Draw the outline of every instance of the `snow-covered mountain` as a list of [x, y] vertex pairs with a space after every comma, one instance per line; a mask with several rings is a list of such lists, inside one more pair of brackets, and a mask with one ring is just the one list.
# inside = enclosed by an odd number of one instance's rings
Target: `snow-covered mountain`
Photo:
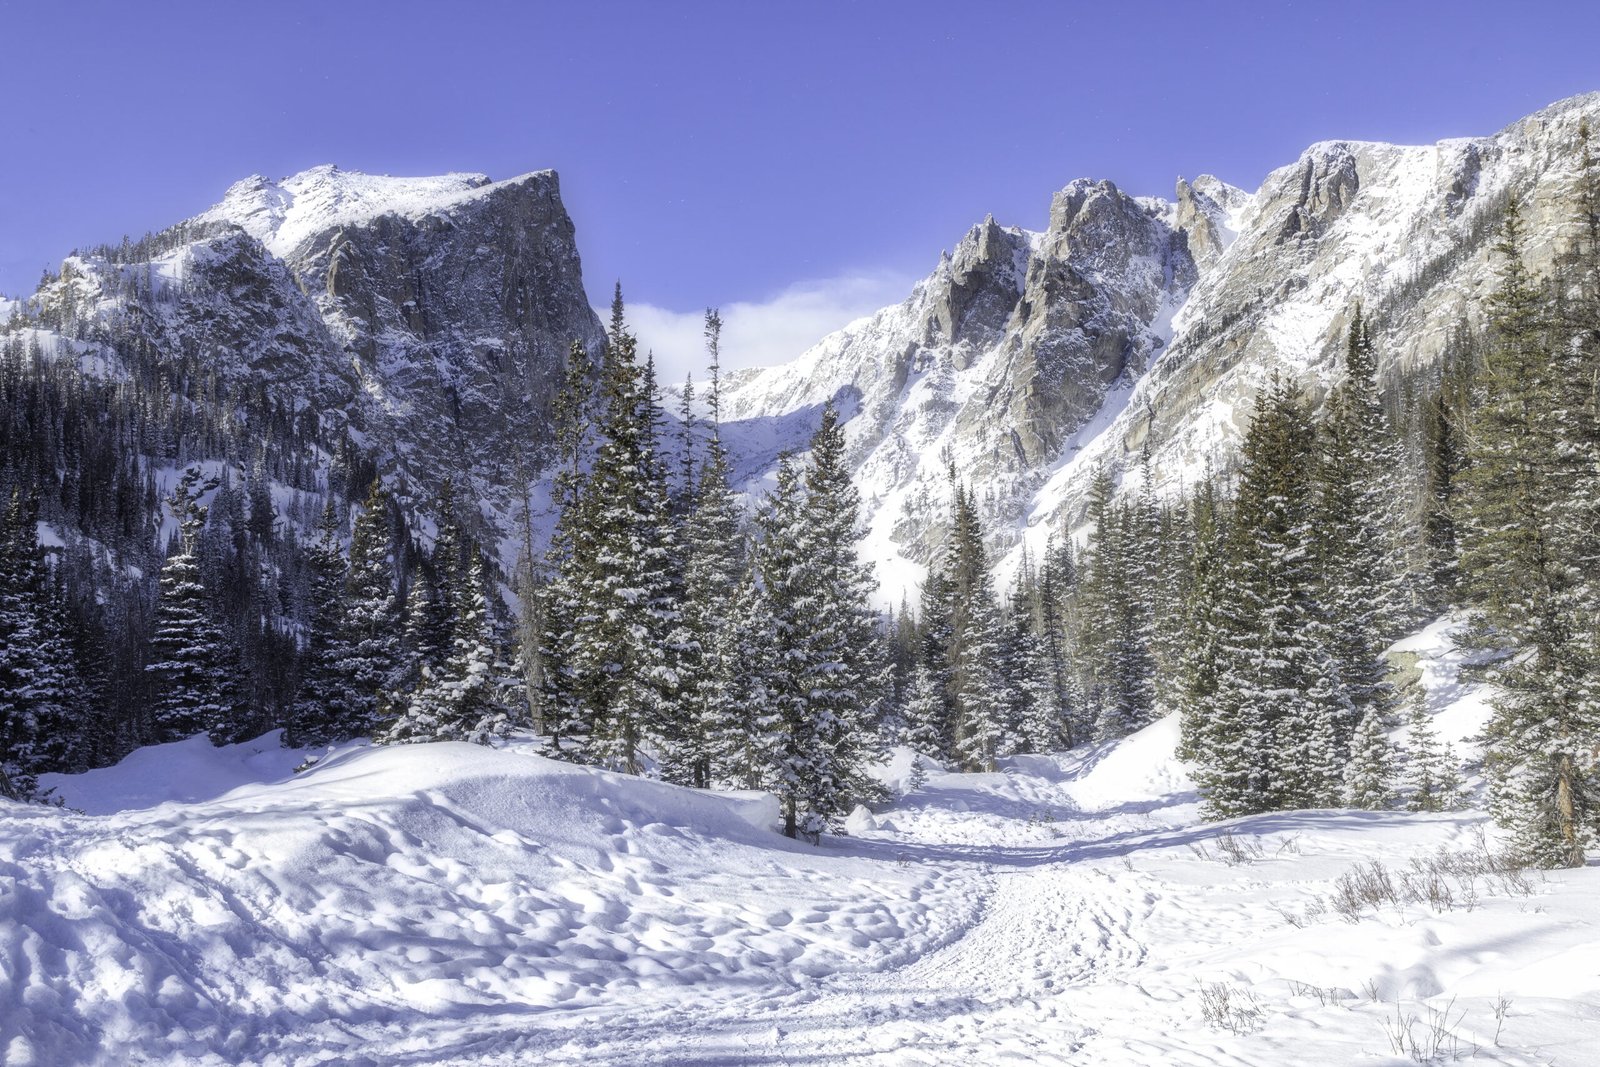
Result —
[[[1250, 194], [1209, 176], [1178, 182], [1172, 200], [1134, 197], [1106, 182], [1075, 180], [1054, 196], [1047, 228], [1034, 233], [986, 219], [965, 234], [903, 302], [848, 325], [785, 365], [733, 376], [725, 397], [726, 435], [742, 483], [758, 490], [781, 451], [801, 448], [829, 400], [844, 411], [868, 522], [867, 552], [892, 596], [914, 584], [941, 541], [951, 469], [974, 486], [996, 550], [1013, 553], [1079, 521], [1093, 470], [1104, 462], [1122, 480], [1150, 475], [1164, 494], [1193, 485], [1208, 463], [1225, 468], [1247, 424], [1255, 394], [1276, 370], [1320, 393], [1335, 379], [1348, 315], [1359, 299], [1376, 330], [1386, 379], [1426, 372], [1493, 282], [1492, 243], [1509, 196], [1523, 198], [1531, 266], [1548, 266], [1572, 231], [1579, 120], [1600, 124], [1600, 93], [1560, 102], [1491, 136], [1416, 147], [1341, 141], [1317, 143]], [[249, 177], [202, 215], [121, 253], [73, 256], [29, 305], [96, 318], [137, 334], [157, 361], [197, 360], [208, 374], [315, 423], [324, 453], [346, 448], [383, 472], [424, 522], [433, 493], [450, 477], [483, 506], [481, 532], [509, 567], [519, 548], [514, 519], [532, 481], [536, 520], [552, 393], [570, 340], [598, 345], [602, 329], [584, 295], [577, 243], [550, 170], [494, 183], [481, 174], [391, 179], [321, 167], [278, 181]], [[114, 375], [115, 353], [76, 341], [81, 363]]]
[[378, 468], [424, 516], [447, 477], [482, 506], [481, 534], [514, 560], [513, 518], [549, 444], [549, 404], [572, 340], [598, 345], [602, 329], [584, 293], [575, 235], [552, 170], [495, 182], [474, 173], [431, 178], [385, 178], [322, 166], [276, 182], [257, 176], [234, 184], [216, 207], [151, 239], [104, 254], [74, 255], [36, 296], [34, 306], [97, 321], [120, 334], [118, 345], [77, 344], [81, 362], [114, 376], [130, 331], [159, 362], [174, 366], [189, 357], [239, 395], [259, 391], [263, 400], [316, 425], [316, 435], [330, 455], [342, 442]]
[[870, 516], [869, 550], [885, 576], [908, 583], [934, 550], [948, 497], [948, 468], [975, 486], [998, 549], [1042, 548], [1047, 535], [1081, 519], [1092, 471], [1103, 462], [1120, 478], [1140, 478], [1144, 458], [1160, 492], [1177, 493], [1201, 477], [1208, 461], [1225, 468], [1248, 423], [1254, 396], [1275, 371], [1290, 375], [1320, 396], [1335, 379], [1351, 308], [1360, 300], [1377, 332], [1384, 373], [1390, 383], [1435, 364], [1453, 327], [1473, 314], [1495, 279], [1491, 249], [1509, 196], [1522, 197], [1531, 267], [1547, 267], [1573, 234], [1579, 121], [1600, 126], [1600, 93], [1562, 101], [1491, 136], [1415, 147], [1344, 141], [1319, 142], [1248, 194], [1209, 176], [1178, 184], [1173, 201], [1131, 198], [1108, 183], [1073, 182], [1054, 197], [1048, 229], [1036, 234], [986, 221], [971, 230], [905, 301], [829, 336], [791, 363], [737, 380], [726, 407], [743, 420], [778, 419], [833, 399], [852, 414], [848, 429]]

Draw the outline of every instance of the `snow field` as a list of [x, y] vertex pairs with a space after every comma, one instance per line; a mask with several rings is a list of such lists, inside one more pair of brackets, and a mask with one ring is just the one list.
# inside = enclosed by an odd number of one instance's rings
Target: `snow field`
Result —
[[[849, 833], [815, 848], [777, 836], [770, 798], [706, 794], [549, 762], [517, 748], [493, 751], [459, 745], [340, 749], [299, 777], [287, 772], [302, 757], [263, 742], [216, 750], [194, 740], [55, 784], [70, 804], [112, 814], [83, 815], [7, 805], [0, 813], [0, 1049], [10, 1063], [966, 1064], [1389, 1064], [1466, 1061], [1515, 1065], [1600, 1063], [1600, 871], [1496, 873], [1431, 858], [1495, 848], [1482, 813], [1290, 812], [1204, 824], [1168, 718], [1119, 743], [1009, 761], [998, 774], [953, 775], [898, 749], [878, 773], [902, 799], [885, 811], [851, 815]], [[1438, 623], [1395, 649], [1413, 655], [1440, 733], [1468, 760], [1486, 707], [1484, 688], [1461, 677], [1454, 623]], [[1389, 897], [1338, 899], [1375, 861], [1396, 887]], [[1409, 892], [1433, 869], [1435, 890]]]
[[878, 863], [792, 843], [771, 831], [778, 812], [768, 796], [708, 795], [467, 744], [345, 749], [297, 779], [257, 744], [215, 750], [197, 738], [100, 774], [99, 807], [164, 799], [145, 785], [149, 763], [203, 794], [227, 785], [230, 754], [242, 779], [255, 767], [279, 778], [195, 803], [166, 802], [96, 818], [8, 805], [0, 828], [0, 953], [8, 962], [0, 993], [6, 1063], [133, 1062], [344, 1062], [374, 1042], [396, 1054], [435, 1042], [412, 1031], [443, 1025], [482, 1027], [505, 1014], [527, 1018], [561, 1008], [673, 997], [692, 987], [730, 997], [754, 977], [786, 986], [812, 976], [902, 960], [949, 936], [968, 909], [929, 870]]

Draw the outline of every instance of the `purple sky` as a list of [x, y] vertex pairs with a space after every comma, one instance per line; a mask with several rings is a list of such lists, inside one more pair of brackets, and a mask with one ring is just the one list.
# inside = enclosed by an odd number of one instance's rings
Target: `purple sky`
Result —
[[320, 163], [395, 175], [478, 170], [497, 177], [554, 166], [578, 229], [590, 292], [601, 303], [619, 276], [631, 301], [681, 312], [742, 301], [754, 308], [786, 300], [834, 315], [894, 299], [986, 212], [1008, 224], [1043, 225], [1051, 192], [1077, 176], [1108, 177], [1133, 193], [1169, 195], [1174, 177], [1209, 172], [1249, 189], [1315, 139], [1357, 138], [1412, 142], [1489, 132], [1555, 99], [1600, 87], [1600, 3], [1363, 2], [1146, 4], [873, 0], [869, 3], [372, 3], [72, 3], [0, 0], [0, 95], [8, 110], [0, 188], [0, 292], [24, 292], [71, 247], [155, 230], [213, 204], [231, 182], [254, 171], [277, 177]]

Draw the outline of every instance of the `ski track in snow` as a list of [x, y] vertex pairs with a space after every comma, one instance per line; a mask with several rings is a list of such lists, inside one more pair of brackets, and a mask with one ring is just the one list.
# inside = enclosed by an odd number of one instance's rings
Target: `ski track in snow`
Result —
[[[911, 753], [899, 749], [880, 774], [903, 799], [880, 815], [852, 814], [849, 834], [812, 847], [775, 836], [770, 798], [704, 794], [463, 744], [341, 750], [302, 776], [275, 738], [214, 750], [202, 738], [140, 751], [117, 767], [49, 782], [89, 816], [0, 805], [0, 1058], [8, 1066], [81, 1063], [708, 1065], [1083, 1064], [1097, 1067], [1405, 1063], [1386, 1037], [1395, 1022], [1445, 1009], [1460, 1059], [1517, 1066], [1600, 1064], [1591, 1039], [1600, 1016], [1600, 869], [1555, 874], [1518, 896], [1484, 883], [1471, 907], [1394, 906], [1352, 922], [1306, 912], [1342, 873], [1377, 856], [1399, 872], [1412, 855], [1469, 845], [1482, 813], [1290, 812], [1204, 825], [1168, 719], [1120, 742], [1049, 757], [1015, 757], [1000, 774], [930, 773], [911, 790]], [[1396, 647], [1415, 656], [1439, 730], [1466, 754], [1484, 713], [1483, 687], [1458, 675], [1471, 656], [1451, 647], [1452, 624], [1439, 623]], [[1233, 1031], [1204, 1019], [1201, 985], [1231, 988], [1254, 1013]], [[1249, 863], [1223, 865], [1219, 841], [1229, 832], [1260, 847]], [[1500, 1034], [1491, 1013], [1501, 995], [1513, 1005]]]

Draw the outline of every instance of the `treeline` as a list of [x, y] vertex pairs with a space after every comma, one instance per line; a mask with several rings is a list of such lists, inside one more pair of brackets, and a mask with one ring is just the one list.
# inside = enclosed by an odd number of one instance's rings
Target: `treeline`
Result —
[[[354, 448], [256, 391], [215, 381], [199, 359], [165, 365], [132, 334], [117, 335], [135, 374], [106, 383], [40, 353], [36, 330], [12, 329], [1, 366], [7, 507], [0, 545], [0, 750], [13, 792], [26, 792], [39, 772], [99, 763], [136, 744], [206, 731], [221, 741], [284, 725], [288, 742], [490, 740], [526, 724], [556, 756], [700, 787], [765, 788], [781, 796], [788, 833], [815, 835], [876, 792], [865, 764], [896, 743], [969, 770], [993, 770], [1002, 757], [1116, 739], [1174, 712], [1210, 817], [1326, 806], [1441, 808], [1459, 800], [1454, 761], [1417, 702], [1401, 709], [1383, 653], [1395, 639], [1452, 607], [1467, 608], [1480, 642], [1506, 652], [1490, 670], [1500, 692], [1485, 739], [1492, 808], [1533, 863], [1578, 865], [1600, 830], [1600, 385], [1600, 173], [1585, 151], [1574, 245], [1544, 280], [1526, 271], [1518, 204], [1506, 207], [1485, 328], [1460, 327], [1434, 373], [1379, 387], [1377, 350], [1359, 307], [1352, 309], [1340, 382], [1316, 407], [1289, 382], [1275, 379], [1259, 396], [1236, 466], [1207, 477], [1185, 500], [1158, 500], [1148, 469], [1097, 472], [1082, 541], [1061, 530], [1037, 561], [1024, 557], [1002, 598], [971, 490], [952, 475], [949, 535], [917, 598], [888, 618], [871, 609], [872, 575], [856, 556], [859, 505], [836, 412], [826, 410], [804, 458], [784, 457], [772, 487], [752, 509], [734, 491], [720, 434], [719, 318], [706, 317], [711, 376], [704, 421], [689, 389], [671, 431], [650, 358], [641, 361], [618, 295], [599, 359], [574, 345], [556, 407], [553, 538], [536, 557], [530, 535], [509, 587], [468, 532], [475, 505], [447, 490], [417, 530]], [[165, 501], [171, 536], [160, 539], [151, 515], [161, 469], [184, 470]], [[60, 525], [94, 535], [45, 556], [39, 531]], [[240, 456], [241, 440], [279, 444]]]

